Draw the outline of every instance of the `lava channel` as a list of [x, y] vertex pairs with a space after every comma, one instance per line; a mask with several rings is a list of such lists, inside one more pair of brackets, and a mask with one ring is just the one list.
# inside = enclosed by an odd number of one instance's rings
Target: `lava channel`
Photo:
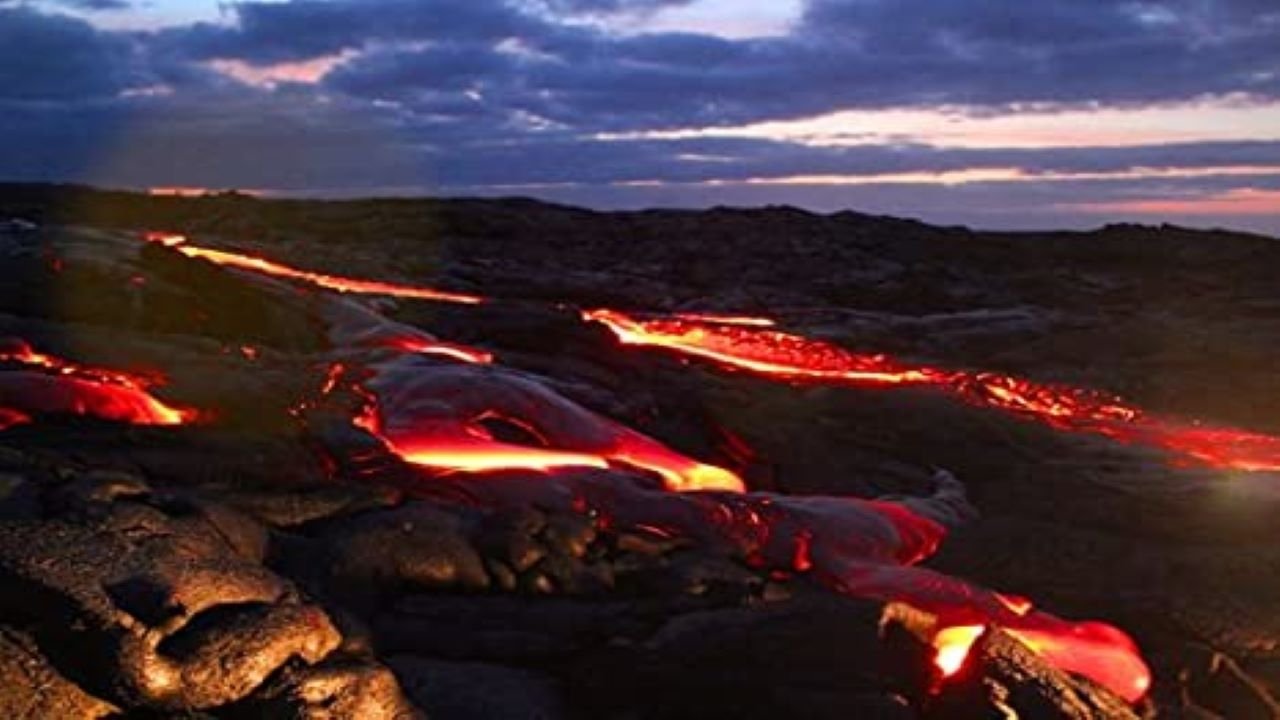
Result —
[[200, 258], [219, 265], [251, 271], [308, 284], [343, 293], [379, 295], [412, 299], [461, 304], [480, 304], [485, 300], [478, 296], [410, 285], [357, 279], [319, 273], [300, 269], [259, 257], [202, 247], [188, 244], [184, 236], [170, 233], [151, 232], [144, 235], [146, 240], [169, 247], [190, 258]]
[[0, 340], [0, 363], [15, 365], [16, 369], [0, 371], [0, 429], [31, 422], [34, 416], [49, 414], [74, 414], [137, 425], [179, 425], [194, 421], [198, 415], [196, 411], [169, 405], [153, 396], [148, 389], [159, 381], [146, 375], [89, 367], [35, 351], [24, 340]]
[[997, 373], [948, 370], [924, 366], [904, 366], [884, 356], [854, 353], [832, 344], [772, 329], [758, 324], [725, 323], [677, 316], [642, 320], [614, 310], [602, 309], [583, 313], [584, 319], [606, 325], [623, 345], [661, 348], [769, 378], [857, 386], [926, 386], [938, 388], [973, 405], [997, 409], [1041, 422], [1060, 430], [1097, 434], [1122, 443], [1157, 447], [1188, 462], [1210, 467], [1246, 471], [1280, 471], [1280, 438], [1234, 428], [1201, 426], [1195, 423], [1151, 415], [1116, 398], [1096, 391], [1049, 385]]

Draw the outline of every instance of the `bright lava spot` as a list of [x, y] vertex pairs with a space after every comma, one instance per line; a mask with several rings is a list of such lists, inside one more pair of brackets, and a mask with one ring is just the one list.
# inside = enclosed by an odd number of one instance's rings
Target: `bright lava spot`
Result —
[[1023, 597], [1001, 593], [996, 593], [997, 599], [1007, 607], [1010, 611], [1019, 616], [1024, 616], [1034, 608], [1033, 603], [1028, 599]]
[[756, 327], [772, 327], [776, 325], [775, 321], [768, 318], [749, 316], [728, 315], [709, 313], [696, 313], [682, 312], [673, 314], [672, 317], [681, 320], [717, 324]]
[[955, 675], [963, 666], [973, 645], [985, 631], [985, 626], [979, 625], [967, 625], [945, 628], [936, 633], [933, 643], [935, 650], [934, 663], [944, 678], [949, 678]]
[[444, 357], [470, 364], [492, 364], [494, 355], [485, 351], [458, 344], [425, 339], [419, 335], [405, 334], [390, 338], [380, 343], [384, 346], [405, 352], [423, 355], [432, 355]]
[[187, 242], [186, 236], [180, 234], [163, 232], [148, 232], [144, 234], [144, 238], [147, 242], [151, 242], [163, 245], [169, 247], [175, 247], [183, 244]]

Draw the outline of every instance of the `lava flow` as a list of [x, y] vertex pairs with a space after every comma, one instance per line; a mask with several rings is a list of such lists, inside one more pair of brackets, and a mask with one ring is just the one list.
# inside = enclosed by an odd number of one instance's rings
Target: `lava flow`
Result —
[[0, 362], [15, 365], [19, 368], [0, 372], [0, 429], [30, 422], [35, 414], [75, 414], [138, 425], [178, 425], [193, 421], [198, 416], [195, 411], [168, 405], [150, 394], [149, 389], [157, 380], [142, 375], [89, 367], [37, 352], [22, 340], [2, 340], [0, 344]]
[[959, 672], [966, 660], [974, 644], [987, 628], [983, 625], [961, 625], [944, 628], [936, 633], [933, 643], [936, 652], [934, 663], [944, 677], [951, 677]]
[[584, 319], [604, 324], [625, 345], [658, 347], [771, 378], [864, 386], [927, 386], [939, 388], [974, 405], [998, 409], [1047, 424], [1057, 429], [1098, 434], [1123, 443], [1153, 446], [1201, 465], [1244, 471], [1280, 471], [1280, 438], [1238, 429], [1202, 427], [1191, 423], [1150, 415], [1115, 398], [1092, 391], [1048, 385], [1000, 374], [902, 366], [882, 355], [857, 354], [831, 344], [764, 327], [677, 317], [640, 320], [614, 310], [601, 309], [583, 313]]
[[[1133, 642], [1121, 630], [1095, 622], [1073, 623], [1033, 609], [1027, 600], [999, 594], [915, 565], [935, 553], [949, 529], [972, 515], [959, 482], [944, 472], [935, 477], [936, 490], [931, 497], [889, 501], [836, 497], [795, 497], [745, 492], [741, 480], [729, 471], [692, 460], [636, 432], [578, 406], [532, 378], [491, 365], [426, 363], [411, 354], [374, 366], [366, 388], [370, 404], [357, 424], [381, 439], [389, 450], [411, 464], [464, 473], [490, 473], [501, 470], [531, 470], [541, 473], [530, 482], [484, 474], [456, 480], [472, 500], [507, 507], [533, 506], [587, 512], [614, 527], [642, 528], [710, 545], [735, 547], [748, 563], [767, 570], [810, 575], [839, 593], [908, 604], [938, 617], [936, 664], [944, 678], [960, 666], [976, 633], [952, 629], [993, 626], [1007, 630], [1059, 669], [1087, 676], [1132, 702], [1146, 693], [1151, 675]], [[552, 471], [569, 468], [632, 467], [651, 471], [664, 478], [664, 490], [634, 485], [619, 477]]]
[[[1117, 399], [1095, 391], [1048, 385], [1001, 374], [903, 366], [882, 355], [857, 354], [825, 342], [776, 330], [774, 320], [761, 317], [682, 312], [668, 317], [640, 320], [613, 309], [585, 311], [582, 319], [606, 325], [623, 344], [658, 347], [772, 378], [851, 385], [928, 386], [939, 388], [974, 405], [998, 409], [1048, 424], [1057, 429], [1098, 434], [1123, 443], [1154, 446], [1190, 462], [1206, 466], [1244, 471], [1280, 471], [1280, 438], [1233, 428], [1218, 428], [1150, 415]], [[351, 294], [367, 294], [465, 304], [485, 303], [482, 296], [448, 292], [432, 288], [334, 276], [294, 268], [262, 258], [191, 245], [183, 235], [151, 231], [144, 238], [190, 257]], [[452, 355], [466, 362], [489, 362], [488, 355], [436, 342], [418, 351], [430, 354]]]
[[[439, 482], [465, 483], [467, 497], [492, 505], [557, 508], [592, 514], [613, 527], [645, 528], [716, 547], [732, 547], [748, 564], [771, 571], [804, 574], [846, 595], [905, 603], [937, 617], [936, 664], [943, 675], [955, 672], [984, 627], [1008, 630], [1057, 668], [1087, 676], [1132, 702], [1147, 692], [1151, 675], [1133, 643], [1121, 630], [1097, 623], [1073, 623], [1031, 608], [1030, 604], [915, 565], [934, 553], [949, 529], [972, 515], [959, 482], [942, 472], [931, 497], [887, 500], [747, 493], [735, 473], [687, 457], [635, 431], [577, 405], [533, 377], [491, 365], [485, 352], [441, 344], [419, 330], [398, 325], [345, 301], [329, 304], [330, 341], [345, 362], [364, 363], [367, 381], [358, 387], [369, 401], [357, 424], [383, 441], [388, 449], [409, 463], [459, 474]], [[605, 323], [627, 344], [656, 345], [773, 377], [865, 384], [941, 386], [970, 401], [1034, 416], [1061, 428], [1098, 430], [1141, 422], [1141, 414], [1100, 396], [1055, 390], [999, 376], [900, 367], [880, 356], [859, 356], [827, 344], [772, 330], [768, 319], [694, 315], [644, 323], [610, 310], [585, 313], [585, 319]], [[153, 237], [188, 256], [346, 292], [444, 300], [437, 291], [322, 276], [259, 259], [187, 246], [182, 238]], [[552, 472], [564, 468], [630, 468], [651, 471], [664, 481], [661, 489], [615, 473]], [[537, 473], [494, 474], [497, 470], [533, 470]]]
[[[377, 402], [358, 423], [383, 440], [392, 451], [411, 464], [456, 471], [483, 472], [508, 469], [549, 470], [566, 467], [608, 468], [614, 465], [651, 471], [662, 478], [667, 488], [674, 491], [711, 490], [743, 491], [743, 482], [728, 470], [696, 462], [641, 434], [580, 407], [530, 379], [496, 368], [477, 366], [421, 366], [409, 359], [377, 368], [368, 388]], [[520, 443], [500, 440], [490, 428], [502, 428], [528, 442]]]
[[770, 573], [803, 574], [845, 596], [906, 604], [935, 617], [935, 666], [945, 679], [963, 664], [973, 640], [987, 627], [998, 628], [1016, 637], [1056, 668], [1090, 678], [1129, 701], [1136, 701], [1148, 691], [1152, 676], [1134, 642], [1117, 628], [1094, 622], [1071, 622], [1032, 608], [1028, 603], [916, 565], [934, 552], [952, 527], [964, 521], [970, 512], [959, 482], [944, 472], [935, 476], [937, 490], [928, 497], [888, 500], [825, 496], [785, 496], [766, 493], [708, 492], [674, 493], [634, 484], [612, 475], [559, 473], [551, 476], [501, 475], [453, 480], [473, 502], [504, 508], [534, 507], [590, 513], [606, 526], [683, 539], [705, 547], [729, 547], [749, 565]]
[[258, 257], [201, 247], [188, 244], [185, 237], [177, 234], [152, 232], [145, 235], [146, 240], [167, 246], [188, 257], [204, 259], [219, 265], [247, 270], [310, 284], [343, 293], [380, 295], [404, 298], [461, 304], [478, 304], [484, 302], [483, 298], [473, 295], [443, 291], [425, 287], [349, 278], [303, 270]]

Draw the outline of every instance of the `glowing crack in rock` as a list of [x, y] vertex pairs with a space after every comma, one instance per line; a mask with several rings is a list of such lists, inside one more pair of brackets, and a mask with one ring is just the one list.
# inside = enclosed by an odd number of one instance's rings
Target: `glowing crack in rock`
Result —
[[449, 343], [422, 337], [421, 333], [407, 334], [408, 333], [383, 339], [384, 346], [412, 354], [439, 356], [470, 364], [491, 364], [494, 358], [492, 354], [485, 351], [454, 343]]
[[776, 327], [776, 322], [772, 319], [761, 317], [706, 313], [681, 312], [671, 315], [676, 319], [692, 322], [701, 322], [728, 325], [735, 325], [753, 327]]
[[602, 309], [583, 312], [583, 318], [606, 325], [623, 345], [659, 347], [687, 356], [705, 359], [719, 365], [777, 379], [868, 386], [926, 386], [938, 388], [970, 404], [1001, 410], [1064, 430], [1096, 434], [1124, 443], [1157, 447], [1179, 458], [1206, 466], [1245, 471], [1280, 471], [1280, 438], [1239, 429], [1209, 427], [1148, 414], [1112, 396], [1093, 391], [1050, 385], [1001, 374], [904, 366], [884, 356], [854, 353], [829, 343], [772, 329], [670, 317], [641, 320], [614, 310]]
[[0, 340], [0, 362], [17, 365], [19, 369], [0, 371], [0, 427], [10, 427], [31, 421], [35, 414], [75, 414], [138, 425], [180, 425], [196, 420], [197, 411], [168, 405], [155, 397], [147, 389], [158, 382], [153, 377], [85, 366], [35, 351], [23, 340]]

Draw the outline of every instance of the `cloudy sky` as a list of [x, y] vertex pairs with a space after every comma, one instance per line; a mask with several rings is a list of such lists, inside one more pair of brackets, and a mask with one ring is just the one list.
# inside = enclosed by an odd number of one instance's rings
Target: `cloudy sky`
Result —
[[1234, 227], [1280, 235], [1280, 0], [363, 0], [0, 0], [0, 180], [75, 180], [136, 188], [231, 187], [292, 195], [443, 194], [528, 195], [598, 207], [792, 204], [819, 210], [847, 208], [998, 228], [1089, 227], [1120, 220]]

